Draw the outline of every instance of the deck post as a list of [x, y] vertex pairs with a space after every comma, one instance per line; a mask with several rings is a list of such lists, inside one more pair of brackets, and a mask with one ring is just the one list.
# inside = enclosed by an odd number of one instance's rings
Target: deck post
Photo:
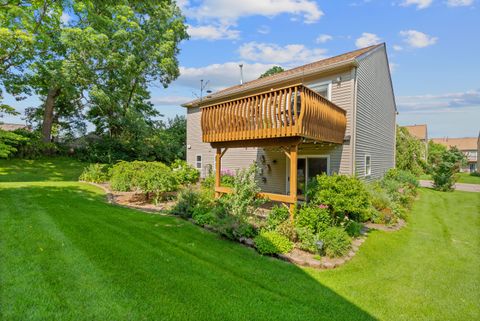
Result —
[[[215, 178], [215, 190], [221, 186], [221, 163], [222, 153], [221, 148], [217, 148], [216, 151], [216, 159]], [[222, 194], [216, 191], [214, 196], [218, 198], [218, 197]]]
[[298, 145], [292, 145], [290, 148], [290, 196], [292, 200], [292, 203], [290, 203], [290, 209], [289, 207], [290, 214], [290, 218], [293, 222], [294, 216], [293, 218], [295, 206], [297, 202], [297, 169], [298, 149]]

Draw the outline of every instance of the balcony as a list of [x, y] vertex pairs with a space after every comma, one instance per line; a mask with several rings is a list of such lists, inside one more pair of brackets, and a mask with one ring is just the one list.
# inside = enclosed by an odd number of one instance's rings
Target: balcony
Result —
[[311, 140], [342, 144], [344, 139], [346, 127], [346, 112], [335, 104], [301, 84], [298, 84], [255, 94], [231, 100], [220, 102], [202, 107], [201, 121], [203, 142], [211, 143], [213, 147], [228, 147], [227, 142], [236, 142], [238, 147], [242, 144], [254, 146], [263, 146], [261, 142], [275, 141], [279, 142], [290, 139], [306, 138]]

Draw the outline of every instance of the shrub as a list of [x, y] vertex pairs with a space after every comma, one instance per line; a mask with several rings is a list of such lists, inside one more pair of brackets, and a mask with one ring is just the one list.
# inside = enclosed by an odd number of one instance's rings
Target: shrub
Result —
[[414, 187], [418, 187], [419, 183], [415, 175], [409, 171], [396, 169], [397, 168], [393, 168], [388, 170], [384, 177], [386, 178], [384, 179], [392, 179], [404, 185], [410, 185]]
[[[221, 186], [228, 187], [233, 187], [234, 183], [234, 175], [229, 172], [222, 172], [221, 177]], [[202, 183], [201, 181], [201, 186], [205, 188], [213, 189], [215, 185], [215, 176], [216, 175], [212, 174], [203, 179]]]
[[200, 172], [192, 166], [185, 161], [181, 160], [176, 160], [172, 163], [171, 167], [173, 171], [175, 177], [178, 183], [182, 185], [191, 184], [193, 184], [197, 182], [200, 176]]
[[177, 197], [177, 201], [175, 205], [171, 210], [172, 214], [180, 216], [184, 218], [191, 218], [193, 215], [197, 206], [199, 205], [201, 198], [200, 193], [190, 188], [187, 188], [180, 191]]
[[254, 226], [246, 221], [245, 219], [226, 214], [220, 214], [216, 221], [214, 226], [217, 231], [222, 235], [232, 240], [238, 240], [242, 237], [251, 238], [257, 235], [257, 232]]
[[316, 236], [311, 229], [305, 227], [301, 227], [296, 229], [297, 239], [298, 241], [297, 246], [299, 249], [313, 253], [318, 253], [318, 249], [316, 243], [318, 240], [317, 234]]
[[322, 252], [329, 257], [338, 257], [343, 256], [347, 254], [351, 247], [351, 239], [345, 230], [340, 227], [330, 227], [324, 231], [319, 234], [319, 238], [323, 243], [323, 247]]
[[275, 230], [277, 226], [288, 219], [289, 219], [289, 211], [285, 206], [281, 206], [275, 205], [271, 210], [267, 218], [267, 229], [271, 230]]
[[384, 209], [380, 211], [375, 211], [372, 216], [372, 221], [375, 223], [380, 224], [384, 224], [388, 225], [393, 224], [397, 221], [396, 219], [395, 212], [391, 209]]
[[290, 252], [293, 248], [293, 243], [289, 239], [282, 235], [274, 231], [266, 231], [259, 234], [254, 240], [255, 245], [259, 253], [264, 254], [273, 254], [286, 253]]
[[459, 171], [461, 167], [464, 163], [466, 159], [463, 153], [453, 146], [450, 150], [445, 150], [441, 155], [440, 163], [432, 167], [432, 178], [434, 183], [433, 186], [436, 189], [442, 191], [449, 191], [453, 190], [453, 186], [455, 183], [457, 178], [456, 175]]
[[362, 224], [351, 220], [349, 220], [345, 225], [345, 230], [349, 236], [353, 237], [357, 237], [361, 235], [361, 233], [363, 226]]
[[163, 198], [164, 193], [174, 191], [178, 189], [178, 184], [176, 179], [173, 173], [168, 166], [162, 163], [158, 162], [146, 162], [145, 167], [141, 171], [137, 172], [137, 175], [134, 181], [136, 183], [135, 187], [141, 191], [146, 194], [146, 198], [149, 199], [149, 194], [153, 194], [155, 203], [159, 203], [159, 200]]
[[[387, 190], [383, 189], [379, 183], [375, 182], [376, 183], [368, 184], [367, 187], [368, 188], [370, 195], [371, 203], [374, 208], [379, 211], [380, 211], [387, 208], [391, 208], [392, 204], [392, 202], [388, 193], [387, 194]], [[395, 185], [394, 189], [398, 187], [399, 185], [395, 183]]]
[[136, 185], [136, 180], [138, 172], [142, 170], [144, 165], [144, 162], [137, 161], [131, 162], [122, 161], [115, 164], [111, 169], [110, 173], [111, 177], [110, 182], [111, 188], [115, 191], [130, 191], [134, 189]]
[[296, 213], [295, 218], [295, 223], [297, 227], [303, 227], [308, 228], [315, 234], [333, 225], [333, 220], [327, 206], [321, 204], [319, 205], [313, 205], [301, 207]]
[[260, 189], [255, 179], [257, 167], [253, 165], [248, 168], [238, 171], [234, 178], [234, 183], [231, 194], [224, 195], [219, 200], [223, 205], [228, 214], [240, 218], [252, 216], [256, 213], [260, 205], [266, 201], [258, 198], [256, 196]]
[[318, 205], [322, 204], [327, 205], [334, 216], [334, 220], [337, 222], [343, 221], [345, 215], [356, 221], [365, 221], [368, 217], [368, 211], [371, 205], [369, 194], [363, 183], [358, 178], [335, 174], [331, 176], [323, 174], [316, 177], [309, 186], [307, 190], [307, 196], [311, 203]]
[[82, 173], [79, 178], [82, 181], [97, 183], [100, 183], [105, 182], [109, 180], [108, 169], [109, 171], [109, 166], [105, 164], [101, 164], [95, 163], [97, 164], [90, 164], [89, 166], [85, 167]]
[[294, 242], [297, 240], [297, 234], [295, 226], [291, 220], [287, 219], [281, 223], [276, 227], [275, 231], [284, 236], [290, 240]]
[[214, 213], [215, 212], [212, 212], [211, 208], [207, 206], [205, 206], [200, 203], [196, 206], [193, 209], [192, 217], [196, 224], [203, 226], [206, 225], [213, 225], [216, 221], [216, 217]]

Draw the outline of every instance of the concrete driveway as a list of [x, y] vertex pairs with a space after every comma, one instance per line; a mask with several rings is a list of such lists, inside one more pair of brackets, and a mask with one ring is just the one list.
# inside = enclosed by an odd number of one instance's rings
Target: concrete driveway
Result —
[[[454, 187], [456, 188], [454, 189], [460, 191], [475, 192], [479, 192], [480, 194], [480, 184], [472, 184], [460, 183], [456, 183]], [[421, 187], [433, 187], [433, 181], [427, 180], [420, 180], [419, 183]]]

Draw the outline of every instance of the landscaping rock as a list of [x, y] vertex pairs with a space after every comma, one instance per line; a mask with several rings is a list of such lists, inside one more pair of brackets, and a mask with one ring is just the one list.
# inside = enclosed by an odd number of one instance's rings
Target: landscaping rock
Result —
[[332, 262], [323, 262], [322, 265], [323, 268], [328, 269], [333, 269], [335, 266], [336, 265]]

